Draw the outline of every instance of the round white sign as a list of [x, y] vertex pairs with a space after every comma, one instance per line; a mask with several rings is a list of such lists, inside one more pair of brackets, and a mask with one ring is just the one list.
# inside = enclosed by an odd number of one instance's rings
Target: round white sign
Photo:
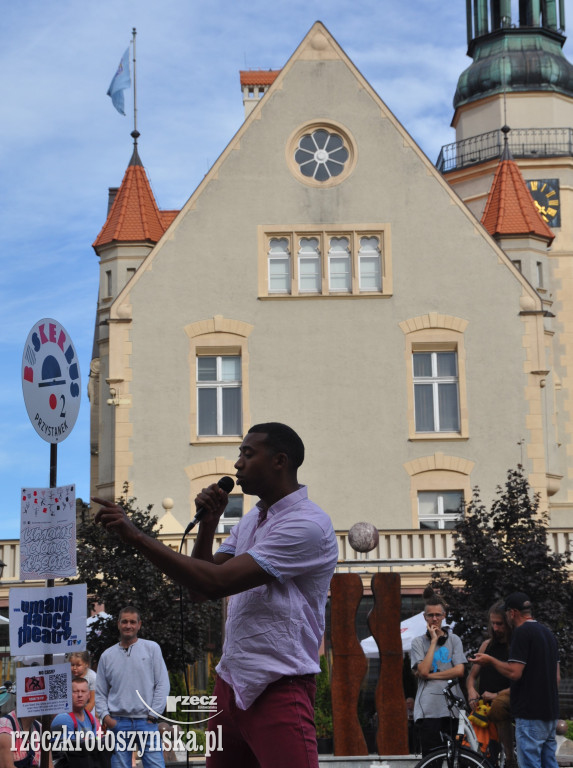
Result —
[[29, 333], [24, 349], [22, 365], [22, 382], [25, 405], [32, 424], [40, 437], [49, 443], [59, 443], [69, 435], [74, 426], [79, 412], [81, 383], [79, 364], [75, 349], [69, 335], [60, 323], [48, 317], [37, 322]]

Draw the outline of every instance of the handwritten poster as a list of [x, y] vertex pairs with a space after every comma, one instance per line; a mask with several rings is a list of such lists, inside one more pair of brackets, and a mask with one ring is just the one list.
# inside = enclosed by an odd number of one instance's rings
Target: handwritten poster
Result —
[[77, 572], [76, 563], [76, 519], [75, 484], [54, 488], [23, 488], [21, 495], [20, 570], [20, 580], [41, 578], [48, 579], [75, 576]]
[[10, 649], [12, 656], [31, 656], [43, 653], [63, 653], [86, 650], [86, 632], [87, 588], [86, 584], [39, 588], [11, 588], [9, 594], [9, 619]]
[[37, 718], [44, 714], [55, 714], [70, 711], [72, 707], [71, 684], [71, 668], [69, 663], [45, 667], [35, 666], [17, 668], [16, 673], [16, 680], [17, 702], [16, 707], [18, 718], [32, 716]]

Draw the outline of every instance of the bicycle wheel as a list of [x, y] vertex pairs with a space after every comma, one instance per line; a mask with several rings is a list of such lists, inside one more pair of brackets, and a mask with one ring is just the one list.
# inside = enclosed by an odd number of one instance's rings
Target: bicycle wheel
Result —
[[[416, 764], [415, 768], [454, 768], [455, 759], [456, 757], [454, 749], [450, 750], [450, 755], [446, 747], [440, 747], [430, 752]], [[489, 760], [481, 754], [465, 748], [460, 748], [458, 754], [459, 761], [458, 764], [459, 768], [494, 768]]]

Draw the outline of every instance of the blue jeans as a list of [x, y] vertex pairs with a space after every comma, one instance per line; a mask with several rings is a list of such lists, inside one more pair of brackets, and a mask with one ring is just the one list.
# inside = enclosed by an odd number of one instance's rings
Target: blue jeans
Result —
[[558, 768], [556, 757], [556, 720], [546, 721], [515, 718], [516, 725], [515, 730], [518, 761], [520, 768]]
[[[165, 768], [165, 766], [157, 724], [149, 723], [146, 718], [137, 718], [117, 717], [117, 724], [113, 731], [116, 738], [116, 750], [112, 757], [111, 768], [131, 768], [132, 762], [132, 750], [143, 751], [141, 758], [144, 768]], [[133, 746], [130, 751], [129, 746], [130, 734], [135, 733], [149, 733], [146, 742], [140, 741], [139, 737], [135, 737]], [[126, 744], [123, 750], [118, 750], [118, 736], [121, 732], [124, 736]]]

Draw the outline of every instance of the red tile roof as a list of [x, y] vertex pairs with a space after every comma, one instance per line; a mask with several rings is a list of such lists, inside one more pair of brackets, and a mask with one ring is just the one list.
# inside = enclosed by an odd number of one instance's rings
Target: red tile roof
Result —
[[164, 227], [164, 231], [166, 230], [176, 217], [180, 211], [178, 210], [167, 210], [165, 211], [159, 211], [159, 214]]
[[247, 85], [248, 86], [266, 86], [272, 84], [280, 72], [280, 70], [250, 70], [246, 71], [240, 71], [240, 78], [241, 86]]
[[497, 168], [481, 222], [492, 236], [534, 235], [547, 239], [550, 243], [555, 236], [537, 210], [535, 204], [518, 167], [509, 153], [504, 154]]
[[179, 211], [160, 211], [157, 205], [143, 166], [135, 150], [104, 225], [92, 246], [96, 247], [116, 242], [148, 242], [157, 243]]

